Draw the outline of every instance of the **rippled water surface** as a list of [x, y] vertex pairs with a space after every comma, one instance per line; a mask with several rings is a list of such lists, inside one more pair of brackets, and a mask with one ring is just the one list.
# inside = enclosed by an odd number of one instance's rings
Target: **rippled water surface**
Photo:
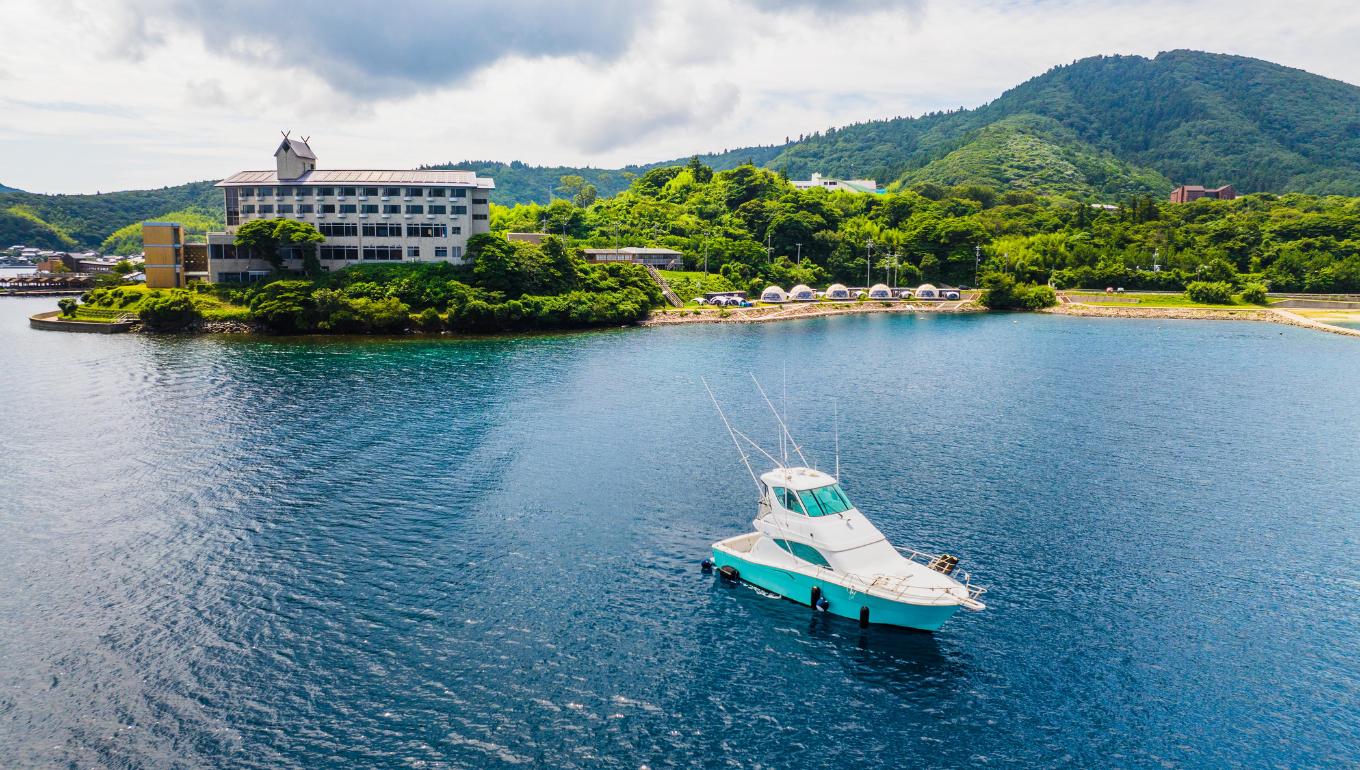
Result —
[[[476, 341], [101, 337], [29, 331], [22, 320], [52, 300], [0, 299], [0, 749], [5, 767], [640, 767], [1304, 767], [1360, 764], [1360, 344], [1349, 338], [1269, 324], [1095, 320], [1043, 316], [834, 318], [774, 325], [677, 328]], [[696, 379], [706, 373], [752, 433], [774, 436], [745, 379], [754, 370], [777, 392], [786, 369], [793, 427], [824, 467], [832, 464], [831, 403], [839, 399], [845, 488], [896, 542], [955, 553], [990, 590], [986, 613], [959, 615], [935, 635], [858, 626], [698, 574], [710, 542], [749, 527], [754, 493]]]

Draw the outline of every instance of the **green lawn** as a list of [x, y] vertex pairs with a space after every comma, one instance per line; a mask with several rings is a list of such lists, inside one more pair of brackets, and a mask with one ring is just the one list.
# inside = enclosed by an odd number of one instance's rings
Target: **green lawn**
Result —
[[706, 274], [700, 271], [671, 271], [663, 270], [659, 272], [679, 298], [686, 303], [709, 292], [733, 291], [737, 289], [725, 278], [714, 273]]

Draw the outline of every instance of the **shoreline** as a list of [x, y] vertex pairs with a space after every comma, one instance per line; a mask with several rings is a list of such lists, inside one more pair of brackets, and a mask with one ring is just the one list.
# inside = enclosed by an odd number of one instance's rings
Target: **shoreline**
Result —
[[1267, 307], [1235, 309], [1218, 308], [1102, 306], [1068, 303], [1044, 309], [1039, 312], [1057, 315], [1068, 315], [1077, 317], [1188, 320], [1220, 320], [1265, 322], [1310, 329], [1346, 336], [1360, 337], [1360, 330], [1336, 326], [1304, 317], [1285, 309]]
[[891, 302], [873, 301], [846, 303], [804, 303], [784, 305], [767, 305], [750, 308], [729, 309], [725, 318], [714, 311], [702, 311], [698, 314], [675, 310], [653, 315], [637, 325], [644, 327], [651, 327], [693, 324], [748, 324], [855, 314], [881, 313], [972, 313], [988, 311], [970, 300], [961, 300], [927, 304], [896, 301]]

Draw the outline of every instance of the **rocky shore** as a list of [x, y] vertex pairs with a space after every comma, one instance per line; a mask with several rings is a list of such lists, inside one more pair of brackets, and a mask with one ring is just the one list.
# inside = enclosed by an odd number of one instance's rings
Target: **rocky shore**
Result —
[[1205, 320], [1260, 321], [1307, 328], [1347, 336], [1360, 336], [1360, 330], [1341, 327], [1306, 318], [1288, 310], [1273, 308], [1246, 308], [1240, 309], [1176, 307], [1159, 308], [1153, 307], [1103, 306], [1076, 304], [1062, 304], [1039, 312], [1086, 317]]

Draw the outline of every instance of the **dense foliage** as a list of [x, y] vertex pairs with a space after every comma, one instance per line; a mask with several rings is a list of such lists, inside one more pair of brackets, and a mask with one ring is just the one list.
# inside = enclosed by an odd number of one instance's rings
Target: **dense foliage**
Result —
[[968, 286], [989, 271], [1010, 274], [1021, 284], [1053, 284], [1057, 289], [1120, 287], [1180, 291], [1195, 280], [1265, 283], [1274, 291], [1360, 291], [1360, 198], [1255, 194], [1234, 200], [1175, 205], [1144, 196], [1123, 199], [1117, 207], [1095, 207], [1066, 198], [976, 185], [946, 186], [926, 182], [907, 190], [878, 195], [795, 189], [774, 172], [748, 165], [717, 173], [693, 159], [689, 164], [653, 169], [638, 177], [626, 192], [581, 209], [562, 199], [550, 205], [492, 206], [493, 231], [547, 229], [583, 246], [656, 245], [683, 252], [686, 269], [707, 269], [754, 293], [770, 283], [824, 285], [832, 281], [865, 285], [867, 258], [873, 262], [867, 279], [909, 286], [925, 281]]
[[541, 246], [484, 234], [469, 238], [470, 267], [462, 267], [444, 263], [364, 264], [306, 279], [284, 277], [257, 285], [240, 287], [218, 286], [211, 288], [223, 300], [248, 307], [250, 320], [275, 333], [397, 333], [409, 328], [421, 330], [496, 331], [575, 328], [636, 323], [661, 301], [659, 288], [640, 266], [629, 264], [587, 264], [569, 251], [558, 239], [550, 238]]

